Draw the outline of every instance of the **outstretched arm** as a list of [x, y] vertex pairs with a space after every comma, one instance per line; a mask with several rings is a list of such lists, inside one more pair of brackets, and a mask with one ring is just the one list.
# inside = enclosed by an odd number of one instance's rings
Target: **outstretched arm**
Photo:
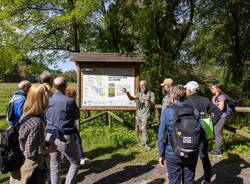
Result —
[[126, 88], [122, 88], [122, 92], [126, 93], [126, 94], [130, 101], [131, 100], [135, 100], [139, 97], [135, 97], [130, 94], [129, 91], [128, 92]]

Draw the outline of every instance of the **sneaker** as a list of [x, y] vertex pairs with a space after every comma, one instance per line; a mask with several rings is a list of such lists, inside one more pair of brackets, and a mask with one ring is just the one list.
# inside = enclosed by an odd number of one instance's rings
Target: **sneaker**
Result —
[[204, 180], [200, 183], [203, 184], [208, 184], [210, 183], [205, 180]]
[[85, 157], [86, 158], [82, 158], [80, 161], [80, 165], [84, 165], [89, 164], [92, 162], [89, 158]]
[[214, 151], [210, 154], [211, 156], [222, 157], [222, 154], [220, 152]]

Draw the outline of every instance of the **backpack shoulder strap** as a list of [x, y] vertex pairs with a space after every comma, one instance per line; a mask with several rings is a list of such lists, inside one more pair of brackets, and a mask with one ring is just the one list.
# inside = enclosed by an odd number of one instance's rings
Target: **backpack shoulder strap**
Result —
[[178, 106], [174, 104], [170, 106], [174, 111], [175, 112], [174, 116], [177, 118], [176, 120], [180, 120], [178, 119], [184, 117], [189, 116], [194, 116], [194, 110], [195, 108], [191, 105], [184, 103], [183, 106]]
[[147, 92], [147, 96], [150, 96], [152, 93], [152, 91], [148, 90]]
[[179, 107], [177, 106], [178, 105], [172, 104], [168, 107], [171, 108], [174, 112], [174, 125], [175, 123], [176, 122], [179, 120]]
[[188, 100], [192, 105], [195, 109], [195, 105], [192, 99], [190, 98], [188, 98]]
[[22, 126], [21, 125], [33, 117], [36, 117], [33, 115], [27, 115], [25, 116], [19, 121], [18, 122], [16, 125], [18, 129]]
[[14, 95], [12, 99], [10, 100], [13, 102], [23, 98], [23, 97], [15, 95]]

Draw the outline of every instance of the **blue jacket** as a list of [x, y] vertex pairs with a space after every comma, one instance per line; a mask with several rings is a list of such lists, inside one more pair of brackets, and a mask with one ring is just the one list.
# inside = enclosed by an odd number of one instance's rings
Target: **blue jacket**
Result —
[[69, 132], [75, 129], [75, 119], [79, 119], [80, 115], [79, 113], [79, 109], [74, 99], [70, 97], [65, 96], [62, 92], [58, 91], [57, 91], [50, 97], [49, 102], [49, 104], [45, 114], [46, 120], [46, 126], [47, 130], [52, 130], [69, 131]]
[[26, 100], [27, 94], [22, 91], [21, 90], [16, 92], [15, 93], [13, 97], [14, 110], [15, 114], [15, 119], [14, 121], [10, 121], [10, 123], [13, 127], [16, 124], [22, 115], [23, 111], [23, 107]]
[[[167, 106], [169, 107], [165, 108], [161, 116], [160, 125], [158, 133], [158, 151], [159, 157], [164, 157], [167, 155], [171, 156], [175, 155], [175, 154], [169, 140], [166, 143], [167, 138], [165, 137], [167, 136], [166, 133], [168, 132], [172, 133], [174, 128], [174, 111], [171, 107]], [[185, 103], [178, 101], [174, 104], [181, 107], [185, 105]], [[199, 113], [195, 108], [194, 110], [194, 114], [197, 119], [198, 121], [199, 119]]]

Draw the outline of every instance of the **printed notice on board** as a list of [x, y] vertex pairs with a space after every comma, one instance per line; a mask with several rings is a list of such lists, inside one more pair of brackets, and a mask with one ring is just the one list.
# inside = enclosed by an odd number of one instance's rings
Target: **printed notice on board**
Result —
[[132, 95], [134, 95], [135, 69], [131, 68], [84, 68], [83, 71], [83, 105], [86, 106], [135, 106], [134, 102], [128, 99], [126, 94], [122, 93], [122, 88], [126, 88], [130, 93]]

